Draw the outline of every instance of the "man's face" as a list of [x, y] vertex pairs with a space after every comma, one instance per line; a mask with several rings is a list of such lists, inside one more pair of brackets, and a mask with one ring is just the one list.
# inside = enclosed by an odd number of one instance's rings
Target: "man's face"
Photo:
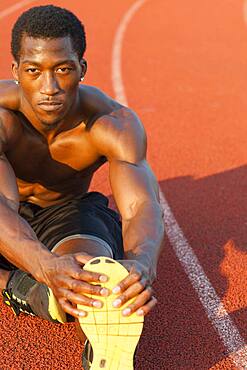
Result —
[[27, 36], [23, 36], [21, 45], [20, 60], [18, 65], [14, 62], [13, 69], [14, 75], [19, 81], [24, 103], [34, 114], [42, 126], [52, 129], [58, 123], [68, 114], [76, 101], [78, 93], [78, 89], [80, 78], [83, 73], [83, 67], [80, 63], [77, 53], [73, 49], [70, 37], [66, 37], [54, 39], [46, 39], [34, 38]]

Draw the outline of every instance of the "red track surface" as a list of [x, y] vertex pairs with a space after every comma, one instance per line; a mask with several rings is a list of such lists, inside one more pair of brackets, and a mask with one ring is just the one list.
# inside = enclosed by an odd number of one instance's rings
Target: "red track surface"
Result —
[[[165, 195], [180, 226], [243, 339], [247, 341], [246, 245], [247, 205], [246, 189], [247, 185], [246, 167], [247, 103], [246, 93], [247, 75], [247, 29], [243, 15], [243, 2], [239, 0], [200, 1], [196, 0], [149, 0], [138, 11], [129, 25], [124, 38], [123, 51], [123, 79], [129, 104], [140, 116], [147, 130], [149, 139], [149, 159]], [[160, 261], [158, 279], [155, 288], [160, 305], [147, 317], [138, 355], [138, 370], [185, 369], [189, 370], [220, 369], [236, 369], [215, 329], [209, 320], [193, 288], [167, 240]], [[0, 304], [0, 370], [81, 369], [81, 355], [82, 347], [77, 339], [73, 324], [52, 325], [37, 318], [21, 317], [15, 319], [9, 309]], [[96, 85], [113, 96], [111, 80], [111, 56], [113, 39], [120, 19], [135, 0], [117, 1], [113, 0], [69, 1], [53, 1], [53, 3], [71, 9], [82, 19], [86, 26], [88, 42], [87, 58], [89, 65], [86, 83]], [[1, 19], [0, 41], [0, 78], [9, 78], [11, 61], [9, 50], [11, 27], [18, 14], [28, 6]], [[95, 178], [92, 188], [110, 194], [105, 168]], [[0, 12], [18, 1], [1, 0]], [[47, 2], [35, 0], [33, 4], [47, 4]]]

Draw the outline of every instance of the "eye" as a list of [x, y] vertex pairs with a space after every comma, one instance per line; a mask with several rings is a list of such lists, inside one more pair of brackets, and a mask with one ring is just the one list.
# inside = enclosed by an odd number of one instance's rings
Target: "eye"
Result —
[[34, 74], [39, 72], [40, 71], [36, 68], [27, 68], [26, 71], [27, 72], [30, 74]]
[[57, 70], [58, 73], [62, 74], [66, 74], [70, 72], [71, 70], [72, 72], [72, 68], [68, 67], [59, 67]]

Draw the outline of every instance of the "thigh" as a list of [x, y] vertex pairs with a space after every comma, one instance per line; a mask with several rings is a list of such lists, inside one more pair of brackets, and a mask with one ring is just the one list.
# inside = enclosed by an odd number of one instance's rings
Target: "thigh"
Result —
[[53, 206], [38, 210], [32, 220], [28, 220], [35, 232], [39, 240], [51, 250], [70, 240], [80, 238], [94, 240], [111, 249], [113, 258], [118, 259], [123, 258], [123, 248], [121, 224], [119, 216], [117, 213], [108, 207], [108, 199], [102, 194], [96, 192], [92, 192], [80, 197], [76, 198], [63, 204]]

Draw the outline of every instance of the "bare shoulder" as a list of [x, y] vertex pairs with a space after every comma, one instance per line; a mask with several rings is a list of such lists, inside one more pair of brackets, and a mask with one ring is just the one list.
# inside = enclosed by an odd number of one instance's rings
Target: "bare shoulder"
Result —
[[146, 133], [142, 123], [136, 113], [132, 110], [124, 106], [120, 106], [110, 112], [99, 117], [95, 122], [91, 130], [90, 136], [94, 144], [99, 152], [110, 160], [119, 160], [131, 163], [137, 163], [142, 160], [145, 159], [147, 143]]
[[19, 110], [20, 106], [20, 90], [19, 86], [15, 84], [16, 83], [12, 80], [0, 80], [0, 107], [13, 110]]
[[1, 151], [5, 151], [9, 149], [16, 141], [21, 134], [23, 129], [19, 119], [18, 118], [14, 111], [13, 111], [3, 108], [0, 107], [0, 143]]
[[80, 95], [81, 103], [83, 108], [86, 112], [89, 117], [99, 117], [110, 113], [115, 110], [123, 106], [120, 104], [111, 97], [105, 93], [101, 90], [93, 86], [85, 85], [80, 85]]

